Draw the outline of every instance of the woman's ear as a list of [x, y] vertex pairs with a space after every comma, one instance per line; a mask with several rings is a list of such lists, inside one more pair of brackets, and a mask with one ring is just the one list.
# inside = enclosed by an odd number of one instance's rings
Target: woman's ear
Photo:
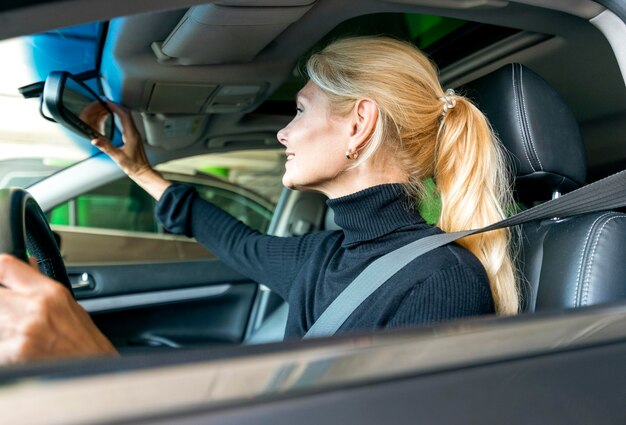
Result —
[[370, 139], [375, 128], [378, 117], [378, 108], [374, 101], [370, 99], [365, 98], [357, 101], [353, 110], [353, 120], [352, 118], [350, 137], [348, 148], [351, 151], [356, 152], [363, 148]]

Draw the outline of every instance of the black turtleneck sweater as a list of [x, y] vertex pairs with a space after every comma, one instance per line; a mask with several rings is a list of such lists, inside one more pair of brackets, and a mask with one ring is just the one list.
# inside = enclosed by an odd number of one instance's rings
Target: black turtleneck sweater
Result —
[[[167, 230], [192, 237], [219, 257], [223, 262], [252, 279], [267, 286], [285, 299], [290, 307], [285, 337], [302, 337], [324, 310], [368, 264], [387, 253], [420, 238], [442, 232], [437, 228], [426, 224], [416, 210], [410, 207], [401, 184], [389, 184], [376, 186], [342, 197], [328, 200], [327, 204], [335, 212], [335, 222], [342, 230], [317, 232], [298, 237], [279, 237], [264, 235], [250, 228], [215, 206], [199, 198], [194, 189], [186, 185], [174, 184], [166, 191], [157, 205], [157, 216]], [[427, 253], [413, 261], [392, 277], [361, 304], [342, 326], [339, 332], [408, 326], [495, 312], [486, 274], [480, 262], [467, 250], [453, 243]]]

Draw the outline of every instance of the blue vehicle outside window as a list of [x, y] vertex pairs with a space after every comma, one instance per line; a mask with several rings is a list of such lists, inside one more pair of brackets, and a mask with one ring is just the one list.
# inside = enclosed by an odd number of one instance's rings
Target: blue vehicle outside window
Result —
[[76, 74], [97, 69], [98, 42], [102, 25], [98, 23], [93, 23], [37, 34], [29, 37], [32, 48], [32, 56], [33, 66], [42, 82], [51, 71], [63, 70]]
[[[0, 41], [0, 55], [8, 66], [0, 67], [0, 112], [6, 117], [12, 117], [0, 123], [0, 187], [13, 186], [27, 187], [55, 172], [100, 152], [87, 141], [60, 126], [42, 119], [39, 114], [39, 102], [37, 98], [25, 99], [19, 94], [18, 88], [45, 80], [50, 71], [62, 70], [77, 74], [89, 71], [97, 71], [98, 61], [99, 40], [103, 25], [99, 23], [94, 23]], [[96, 79], [85, 82], [98, 93], [102, 93]]]

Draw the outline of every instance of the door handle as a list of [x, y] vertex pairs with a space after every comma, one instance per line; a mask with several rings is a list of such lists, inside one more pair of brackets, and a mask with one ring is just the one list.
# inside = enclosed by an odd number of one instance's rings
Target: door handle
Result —
[[69, 274], [69, 278], [71, 285], [73, 291], [83, 292], [93, 290], [95, 287], [95, 282], [92, 276], [89, 273], [86, 272], [82, 273], [75, 273]]

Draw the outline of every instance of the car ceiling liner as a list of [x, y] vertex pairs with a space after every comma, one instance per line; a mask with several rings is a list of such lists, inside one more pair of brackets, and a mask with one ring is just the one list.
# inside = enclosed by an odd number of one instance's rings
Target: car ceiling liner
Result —
[[[152, 49], [160, 63], [173, 66], [212, 65], [240, 63], [250, 62], [273, 40], [291, 24], [304, 15], [314, 4], [315, 0], [268, 0], [262, 1], [240, 0], [225, 0], [219, 2], [191, 7], [164, 41], [156, 41], [151, 44]], [[200, 83], [196, 84], [184, 83], [157, 83], [153, 86], [147, 107], [147, 112], [185, 114], [226, 113], [244, 111], [251, 107], [264, 91], [266, 85], [223, 85]]]

